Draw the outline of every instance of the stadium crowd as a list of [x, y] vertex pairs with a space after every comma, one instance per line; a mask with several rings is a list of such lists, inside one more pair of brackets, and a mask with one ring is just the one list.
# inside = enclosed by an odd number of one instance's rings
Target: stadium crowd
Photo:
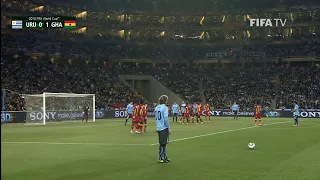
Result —
[[282, 68], [285, 70], [280, 71], [280, 82], [278, 91], [277, 102], [277, 107], [291, 107], [290, 102], [296, 101], [300, 102], [301, 106], [306, 109], [320, 109], [320, 68], [319, 64], [311, 66], [312, 65], [299, 66], [301, 65], [291, 66], [286, 66]]
[[[319, 89], [320, 83], [319, 78], [320, 68], [319, 64], [300, 63], [286, 64], [271, 63], [264, 65], [260, 64], [256, 65], [249, 64], [236, 66], [232, 65], [222, 67], [218, 66], [202, 67], [199, 64], [195, 66], [187, 67], [183, 65], [173, 65], [173, 67], [161, 65], [158, 67], [153, 67], [150, 65], [137, 65], [133, 63], [126, 63], [116, 68], [117, 73], [124, 74], [139, 74], [152, 75], [170, 89], [189, 102], [202, 102], [200, 96], [200, 89], [203, 88], [205, 97], [207, 102], [217, 109], [229, 109], [235, 101], [239, 104], [241, 110], [248, 110], [252, 109], [254, 103], [259, 102], [264, 107], [270, 107], [272, 99], [277, 99], [276, 108], [291, 108], [294, 100], [298, 100], [301, 104], [303, 108], [319, 108]], [[200, 85], [201, 78], [203, 82], [202, 88]], [[295, 73], [299, 73], [298, 77]]]
[[[49, 55], [62, 56], [67, 59], [71, 57], [73, 61], [89, 59], [97, 59], [101, 57], [112, 58], [136, 58], [157, 57], [162, 60], [172, 57], [186, 61], [191, 57], [196, 57], [197, 49], [184, 49], [180, 47], [171, 51], [167, 54], [165, 50], [147, 49], [151, 47], [131, 47], [127, 49], [125, 45], [120, 45], [113, 42], [107, 42], [102, 38], [97, 42], [79, 38], [80, 35], [71, 36], [66, 39], [61, 36], [46, 36], [44, 32], [26, 31], [15, 31], [14, 34], [8, 33], [2, 34], [1, 61], [1, 87], [17, 93], [12, 94], [52, 92], [95, 93], [97, 97], [97, 107], [102, 108], [123, 108], [128, 101], [146, 101], [140, 94], [122, 83], [117, 77], [118, 73], [151, 74], [163, 84], [189, 102], [201, 102], [200, 88], [204, 89], [204, 93], [207, 102], [211, 103], [214, 108], [228, 108], [236, 100], [243, 109], [250, 108], [257, 99], [267, 107], [274, 95], [278, 97], [278, 107], [290, 107], [290, 101], [298, 96], [309, 107], [319, 107], [319, 67], [302, 66], [283, 68], [279, 71], [279, 67], [275, 65], [264, 67], [235, 67], [231, 66], [206, 68], [192, 65], [189, 67], [184, 65], [166, 66], [154, 66], [143, 67], [126, 65], [125, 63], [120, 66], [106, 67], [80, 66], [71, 64], [58, 64], [50, 62]], [[314, 35], [304, 46], [286, 45], [283, 51], [273, 47], [244, 46], [239, 54], [247, 54], [249, 58], [256, 55], [243, 52], [256, 51], [277, 58], [296, 56], [319, 56], [319, 37]], [[47, 55], [37, 60], [28, 56], [24, 52], [41, 52]], [[20, 104], [18, 100], [6, 104], [12, 109], [21, 109], [16, 107]], [[225, 53], [228, 57], [241, 58], [236, 54]], [[13, 56], [9, 53], [13, 50], [19, 50], [18, 54]], [[294, 75], [299, 71], [299, 78]], [[172, 51], [183, 52], [171, 54]], [[174, 58], [166, 62], [174, 62]], [[295, 86], [291, 88], [296, 80]], [[203, 85], [198, 84], [203, 81]]]
[[262, 67], [249, 66], [243, 67], [239, 67], [234, 67], [216, 68], [209, 71], [207, 76], [204, 79], [204, 85], [206, 100], [215, 107], [221, 109], [226, 109], [230, 108], [232, 104], [236, 101], [242, 110], [252, 109], [255, 102], [259, 101], [263, 107], [266, 106], [270, 107], [271, 101], [274, 95], [275, 82], [274, 78], [278, 72], [276, 67], [271, 68], [262, 66]]
[[299, 36], [300, 42], [296, 44], [261, 45], [245, 45], [234, 48], [208, 47], [196, 46], [180, 46], [167, 44], [157, 45], [141, 45], [137, 46], [132, 44], [126, 44], [124, 39], [117, 39], [110, 37], [105, 37], [87, 38], [81, 34], [76, 34], [65, 36], [59, 32], [53, 32], [56, 33], [53, 37], [45, 35], [45, 32], [39, 31], [40, 32], [32, 31], [26, 32], [16, 31], [1, 35], [2, 41], [2, 46], [9, 50], [12, 48], [35, 52], [44, 51], [49, 54], [54, 54], [66, 56], [66, 58], [87, 59], [104, 59], [143, 58], [147, 58], [156, 60], [176, 62], [188, 62], [196, 59], [215, 58], [241, 59], [242, 58], [258, 58], [256, 59], [267, 58], [306, 57], [315, 57], [320, 56], [320, 34], [312, 34], [309, 36]]
[[112, 69], [97, 67], [90, 67], [71, 65], [54, 64], [48, 60], [33, 60], [29, 57], [18, 57], [14, 58], [6, 55], [1, 55], [1, 81], [2, 89], [7, 89], [6, 93], [7, 109], [14, 110], [21, 110], [20, 104], [22, 96], [18, 94], [39, 94], [43, 92], [79, 93], [81, 94], [85, 93], [96, 94], [96, 106], [103, 109], [114, 108], [121, 108], [125, 106], [127, 102], [132, 101], [138, 102], [139, 101], [143, 102], [146, 100], [143, 97], [129, 87], [120, 82], [120, 81], [116, 75], [112, 73]]
[[179, 95], [184, 99], [189, 102], [201, 102], [200, 98], [199, 83], [201, 78], [202, 72], [201, 67], [188, 67], [184, 65], [178, 65], [174, 67], [170, 67], [169, 64], [161, 65], [157, 65], [157, 67], [154, 67], [150, 64], [143, 64], [137, 65], [134, 63], [125, 63], [114, 67], [115, 71], [119, 74], [151, 75], [165, 86], [178, 95]]

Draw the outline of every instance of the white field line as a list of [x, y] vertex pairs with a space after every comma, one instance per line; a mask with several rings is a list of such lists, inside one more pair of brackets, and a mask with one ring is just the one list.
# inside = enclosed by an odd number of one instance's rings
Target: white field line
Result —
[[[148, 144], [124, 144], [118, 143], [120, 144], [114, 143], [100, 143], [80, 142], [44, 142], [38, 141], [31, 142], [33, 141], [27, 142], [20, 142], [18, 141], [16, 142], [5, 141], [0, 143], [5, 144], [37, 144], [56, 145], [87, 145], [106, 146], [153, 146], [158, 145], [158, 143]], [[187, 140], [192, 139], [209, 136], [226, 133], [249, 129], [256, 128], [258, 127], [256, 126], [249, 126], [251, 127], [247, 127], [241, 128], [228, 130], [217, 132], [206, 134], [195, 136], [194, 136], [183, 138], [178, 139], [170, 140], [170, 142], [174, 142]], [[262, 126], [267, 126], [271, 125], [287, 123], [288, 123], [293, 121], [282, 121], [284, 122], [280, 122], [265, 124]]]
[[[183, 138], [171, 140], [169, 141], [172, 142], [182, 141], [186, 140], [199, 138], [209, 136], [220, 134], [222, 134], [232, 132], [243, 130], [255, 128], [258, 128], [258, 126], [249, 126], [251, 127], [246, 127], [242, 128], [234, 129], [222, 131], [206, 134], [194, 136]], [[287, 123], [291, 122], [292, 124], [292, 121], [282, 121], [284, 122], [280, 122], [265, 124], [262, 126], [267, 126], [271, 125]], [[150, 144], [150, 146], [154, 146], [160, 144], [158, 143], [152, 143], [154, 144]]]
[[312, 126], [299, 126], [298, 128], [294, 127], [290, 127], [276, 128], [276, 127], [265, 129], [266, 130], [271, 130], [269, 129], [275, 130], [279, 130], [294, 129], [301, 129], [302, 128], [307, 129], [316, 128], [320, 127], [320, 125], [316, 125]]
[[148, 144], [127, 144], [105, 143], [93, 143], [87, 142], [89, 143], [81, 142], [78, 143], [74, 142], [35, 142], [37, 141], [33, 142], [32, 141], [28, 142], [8, 142], [4, 141], [6, 142], [0, 142], [3, 144], [36, 144], [53, 145], [88, 145], [105, 146], [151, 146]]

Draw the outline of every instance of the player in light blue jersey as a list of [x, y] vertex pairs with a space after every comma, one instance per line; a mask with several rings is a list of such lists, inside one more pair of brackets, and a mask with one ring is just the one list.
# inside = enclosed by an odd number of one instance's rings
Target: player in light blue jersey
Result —
[[180, 109], [181, 117], [179, 121], [180, 121], [181, 124], [183, 119], [184, 119], [184, 115], [186, 110], [186, 105], [184, 101], [183, 101], [180, 107]]
[[194, 118], [196, 117], [197, 119], [198, 115], [197, 111], [198, 109], [198, 104], [196, 103], [195, 102], [192, 106], [191, 114], [192, 116], [192, 123], [194, 123]]
[[238, 119], [238, 115], [239, 109], [238, 103], [237, 105], [235, 101], [234, 103], [231, 108], [231, 109], [233, 113], [234, 119]]
[[292, 110], [294, 119], [294, 125], [292, 126], [299, 126], [299, 120], [298, 119], [300, 115], [299, 106], [297, 102], [296, 103], [295, 101], [294, 106]]
[[159, 156], [158, 163], [166, 163], [171, 162], [168, 158], [166, 152], [166, 146], [168, 143], [168, 139], [170, 134], [171, 134], [169, 121], [168, 118], [168, 107], [166, 106], [168, 99], [169, 98], [165, 95], [161, 95], [159, 99], [159, 105], [155, 108], [156, 128], [158, 134], [159, 144]]
[[128, 119], [131, 118], [132, 118], [134, 106], [133, 107], [133, 102], [130, 102], [126, 107], [126, 112], [127, 116], [125, 121], [125, 125], [127, 125]]
[[179, 111], [179, 105], [175, 103], [177, 102], [174, 102], [171, 107], [172, 112], [173, 116], [173, 122], [176, 121], [177, 122]]

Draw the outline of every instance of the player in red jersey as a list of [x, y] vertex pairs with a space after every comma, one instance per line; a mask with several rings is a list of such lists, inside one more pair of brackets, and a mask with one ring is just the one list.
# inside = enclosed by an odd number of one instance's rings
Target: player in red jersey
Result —
[[[259, 125], [260, 126], [262, 125], [261, 112], [261, 107], [258, 102], [257, 102], [254, 107], [254, 121], [255, 125]], [[256, 123], [259, 122], [259, 124]]]
[[185, 111], [183, 115], [183, 125], [185, 122], [185, 118], [186, 120], [188, 125], [190, 122], [190, 111], [191, 107], [187, 104], [189, 103], [186, 103], [185, 110]]
[[211, 108], [209, 104], [207, 103], [204, 108], [205, 112], [205, 120], [210, 122], [210, 108]]
[[197, 107], [197, 125], [199, 122], [203, 123], [203, 120], [201, 118], [203, 108], [201, 104], [199, 103]]
[[143, 109], [144, 123], [144, 132], [147, 132], [146, 128], [147, 130], [147, 126], [148, 112], [148, 105], [146, 104], [144, 104]]
[[140, 133], [142, 132], [144, 124], [145, 117], [144, 116], [144, 106], [143, 104], [139, 104], [139, 117], [138, 126], [138, 130], [136, 130]]
[[139, 108], [137, 104], [135, 104], [134, 107], [132, 119], [131, 131], [129, 132], [133, 133], [134, 131], [135, 126], [136, 128], [136, 132], [137, 130], [138, 123], [139, 119], [139, 115], [138, 117], [139, 113]]

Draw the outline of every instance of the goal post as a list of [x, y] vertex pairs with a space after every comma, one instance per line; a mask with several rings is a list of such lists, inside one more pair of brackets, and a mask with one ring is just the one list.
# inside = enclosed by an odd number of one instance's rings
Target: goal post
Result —
[[46, 92], [41, 94], [26, 94], [20, 95], [23, 97], [26, 109], [26, 119], [25, 124], [41, 124], [45, 125], [49, 122], [58, 122], [73, 121], [82, 120], [84, 116], [84, 108], [87, 107], [89, 108], [88, 120], [94, 122], [95, 122], [95, 94], [85, 94], [63, 93], [50, 93]]

